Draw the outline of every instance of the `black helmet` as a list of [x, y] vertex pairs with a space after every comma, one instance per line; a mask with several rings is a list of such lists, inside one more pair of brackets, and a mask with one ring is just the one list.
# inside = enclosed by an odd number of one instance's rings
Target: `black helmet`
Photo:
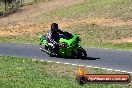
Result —
[[57, 32], [58, 30], [58, 24], [56, 23], [52, 23], [51, 28], [51, 32]]

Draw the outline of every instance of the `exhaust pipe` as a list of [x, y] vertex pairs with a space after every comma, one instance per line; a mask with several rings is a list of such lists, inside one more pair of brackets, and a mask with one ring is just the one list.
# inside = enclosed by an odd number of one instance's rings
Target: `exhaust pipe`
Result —
[[51, 53], [51, 52], [41, 47], [40, 50], [49, 54]]
[[58, 55], [51, 52], [41, 47], [40, 50], [47, 53], [51, 56], [58, 56]]

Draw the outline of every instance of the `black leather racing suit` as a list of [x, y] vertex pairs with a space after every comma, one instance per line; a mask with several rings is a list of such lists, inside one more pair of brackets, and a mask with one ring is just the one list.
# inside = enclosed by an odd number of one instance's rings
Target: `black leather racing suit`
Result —
[[58, 42], [59, 38], [59, 35], [64, 33], [64, 31], [63, 31], [59, 29], [58, 28], [58, 32], [56, 33], [52, 33], [50, 30], [46, 35], [46, 39], [48, 43], [49, 46], [53, 48], [51, 49], [54, 51], [50, 51], [55, 53], [58, 54], [58, 52], [59, 48], [58, 50], [59, 46], [59, 40]]

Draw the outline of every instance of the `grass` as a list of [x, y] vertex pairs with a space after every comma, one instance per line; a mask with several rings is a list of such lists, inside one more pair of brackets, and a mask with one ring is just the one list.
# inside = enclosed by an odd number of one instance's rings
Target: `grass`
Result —
[[[81, 39], [81, 40], [80, 44], [84, 46], [92, 47], [109, 48], [119, 49], [132, 50], [132, 43], [130, 42], [111, 42], [114, 40], [123, 38], [127, 38], [132, 37], [132, 30], [131, 32], [132, 26], [115, 26], [111, 27], [107, 26], [101, 26], [94, 24], [88, 24], [90, 25], [82, 24], [74, 24], [76, 25], [72, 25], [63, 29], [66, 31], [70, 31], [69, 32], [78, 34]], [[30, 33], [26, 34], [23, 35], [25, 36], [6, 36], [0, 37], [0, 42], [9, 42], [26, 43], [30, 43], [39, 44], [38, 35], [43, 33], [43, 34], [47, 33], [45, 31], [44, 32], [35, 34], [35, 33], [31, 35]]]
[[5, 7], [4, 9], [4, 2], [3, 4], [1, 0], [0, 2], [0, 13], [4, 11]]
[[[123, 42], [119, 43], [106, 43], [102, 46], [105, 48], [110, 47], [108, 48], [121, 49], [132, 50], [132, 43], [130, 42]], [[101, 46], [100, 45], [100, 47], [101, 47]]]
[[[40, 43], [36, 35], [36, 38], [32, 37], [30, 39], [28, 35], [24, 37], [22, 36], [4, 36], [0, 37], [0, 42], [11, 42], [24, 43], [28, 43], [39, 44]], [[28, 36], [28, 37], [27, 38], [27, 36]]]
[[[85, 0], [85, 2], [67, 7], [58, 9], [47, 13], [40, 14], [33, 18], [32, 21], [35, 21], [35, 24], [37, 24], [41, 22], [45, 22], [45, 24], [47, 20], [53, 22], [57, 20], [53, 20], [57, 17], [64, 19], [76, 19], [80, 18], [82, 19], [94, 17], [105, 18], [114, 19], [112, 18], [118, 19], [122, 19], [124, 22], [132, 19], [132, 0]], [[80, 36], [82, 40], [81, 44], [86, 46], [95, 47], [109, 48], [122, 49], [127, 49], [131, 50], [132, 48], [132, 43], [125, 42], [115, 43], [110, 41], [117, 39], [126, 38], [132, 37], [132, 25], [126, 26], [128, 25], [106, 26], [99, 25], [95, 23], [88, 24], [76, 23], [78, 24], [73, 24], [68, 27], [63, 27], [63, 29], [71, 32], [74, 33], [80, 34]], [[38, 38], [37, 38], [39, 34], [44, 34], [48, 31], [46, 30], [42, 31], [39, 30], [44, 30], [42, 28], [38, 29], [39, 31], [36, 31], [31, 33], [27, 33], [17, 36], [18, 35], [12, 36], [8, 36], [8, 35], [0, 37], [0, 42], [14, 42], [25, 43], [23, 42], [33, 43], [37, 44], [39, 42]], [[25, 4], [27, 2], [28, 4], [29, 0], [25, 0]], [[30, 1], [34, 1], [35, 0], [30, 0]], [[44, 23], [43, 25], [45, 25]], [[29, 30], [31, 30], [30, 28]]]
[[[23, 0], [22, 6], [26, 6], [36, 4], [37, 3], [49, 1], [50, 0]], [[5, 7], [4, 3], [0, 1], [0, 12], [5, 12]], [[21, 4], [21, 3], [20, 2], [20, 4]], [[8, 6], [8, 8], [9, 8], [9, 7]]]
[[24, 6], [31, 5], [42, 2], [51, 1], [49, 0], [24, 0], [23, 4]]
[[132, 49], [132, 43], [125, 42], [115, 43], [111, 41], [115, 39], [120, 39], [126, 37], [126, 38], [128, 37], [132, 37], [131, 33], [132, 34], [131, 28], [132, 30], [132, 26], [117, 26], [113, 27], [105, 26], [101, 26], [94, 24], [87, 25], [85, 24], [75, 24], [77, 25], [73, 25], [67, 28], [64, 29], [67, 30], [71, 32], [79, 34], [82, 41], [81, 44], [87, 46], [101, 47], [105, 47], [106, 49], [106, 47], [118, 49]]
[[95, 16], [98, 17], [102, 16], [100, 17], [114, 18], [112, 17], [116, 18], [127, 19], [132, 19], [132, 1], [130, 0], [124, 0], [126, 1], [122, 0], [86, 0], [86, 2], [79, 4], [74, 5], [69, 7], [63, 8], [61, 8], [57, 10], [53, 11], [49, 13], [44, 14], [38, 17], [52, 17], [50, 18], [58, 16], [59, 17], [71, 18], [86, 17], [91, 17]]
[[[11, 57], [7, 56], [0, 56], [0, 84], [1, 88], [131, 88], [132, 86], [131, 82], [130, 84], [90, 84], [82, 86], [78, 85], [75, 81], [75, 76], [77, 68], [76, 66], [67, 65], [61, 64], [57, 64], [52, 62], [50, 63], [43, 61], [44, 62], [36, 61], [32, 61], [32, 59], [28, 58]], [[121, 73], [119, 72], [108, 71], [104, 70], [91, 68], [84, 68], [90, 73], [97, 73], [95, 74], [104, 73], [110, 73], [114, 74], [117, 73]]]

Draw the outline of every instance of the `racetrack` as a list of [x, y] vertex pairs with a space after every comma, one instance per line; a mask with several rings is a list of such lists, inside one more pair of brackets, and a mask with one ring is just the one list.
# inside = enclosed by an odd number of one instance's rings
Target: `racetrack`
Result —
[[44, 52], [40, 51], [40, 46], [36, 45], [28, 44], [24, 44], [8, 43], [0, 43], [0, 55], [14, 56], [27, 57], [38, 59], [41, 59], [51, 61], [57, 61], [65, 63], [77, 64], [81, 64], [87, 66], [93, 66], [97, 67], [113, 69], [117, 70], [130, 71], [128, 72], [132, 71], [132, 51], [115, 50], [111, 49], [107, 49], [93, 48], [85, 48], [86, 51], [88, 56], [85, 60], [77, 59], [64, 58], [50, 57]]

